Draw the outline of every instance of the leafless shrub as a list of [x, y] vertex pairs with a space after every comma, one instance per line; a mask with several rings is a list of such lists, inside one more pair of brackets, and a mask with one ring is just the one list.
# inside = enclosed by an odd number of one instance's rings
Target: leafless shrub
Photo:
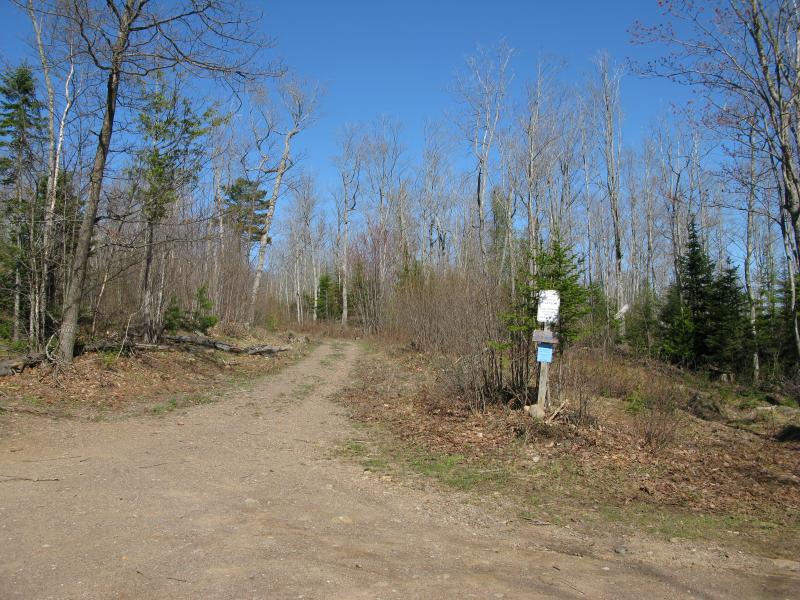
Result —
[[638, 432], [644, 446], [654, 452], [661, 451], [674, 442], [679, 425], [680, 415], [673, 403], [654, 402], [650, 400], [643, 411], [637, 417], [637, 426]]
[[588, 372], [578, 364], [581, 359], [581, 350], [571, 348], [559, 354], [555, 363], [551, 388], [551, 402], [559, 406], [566, 403], [565, 409], [562, 413], [562, 420], [580, 427], [588, 426], [595, 423], [590, 413], [590, 407], [592, 394]]
[[488, 283], [477, 274], [444, 273], [434, 278], [423, 275], [411, 278], [403, 284], [394, 296], [390, 311], [390, 330], [394, 336], [410, 343], [417, 349], [443, 356], [445, 365], [441, 377], [442, 383], [453, 397], [461, 400], [474, 410], [482, 410], [489, 404], [505, 398], [502, 382], [502, 359], [492, 340], [500, 339], [502, 328], [499, 300]]
[[243, 338], [250, 332], [246, 324], [236, 323], [219, 323], [209, 330], [209, 334], [213, 336], [221, 336], [237, 338]]
[[796, 403], [800, 404], [800, 369], [794, 375], [786, 378], [782, 383], [782, 390], [789, 398], [793, 399]]
[[621, 354], [609, 353], [595, 348], [574, 348], [569, 350], [566, 360], [570, 366], [564, 368], [572, 373], [571, 377], [576, 381], [580, 381], [589, 395], [625, 399], [637, 393], [661, 406], [684, 406], [691, 395], [690, 389], [676, 384], [676, 372], [667, 371], [668, 367], [655, 362], [638, 360]]

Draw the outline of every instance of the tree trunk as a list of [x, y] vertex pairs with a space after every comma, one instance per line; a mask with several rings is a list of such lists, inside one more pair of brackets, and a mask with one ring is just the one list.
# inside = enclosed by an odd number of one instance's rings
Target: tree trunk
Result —
[[219, 310], [221, 303], [221, 277], [220, 264], [221, 258], [224, 252], [225, 243], [224, 236], [224, 214], [223, 201], [220, 192], [220, 175], [217, 168], [214, 169], [214, 201], [216, 221], [215, 225], [217, 237], [216, 247], [213, 251], [213, 256], [211, 286], [212, 284], [211, 297], [213, 298], [215, 307]]
[[798, 272], [795, 267], [795, 261], [792, 252], [790, 234], [786, 225], [787, 218], [785, 212], [781, 211], [781, 218], [780, 223], [785, 257], [787, 262], [790, 287], [790, 306], [793, 317], [793, 330], [796, 352], [800, 357], [800, 324], [798, 319], [796, 282]]
[[50, 65], [45, 52], [40, 25], [35, 15], [33, 0], [28, 0], [27, 10], [33, 26], [47, 93], [48, 133], [48, 169], [45, 204], [44, 221], [42, 232], [42, 260], [40, 278], [32, 304], [35, 308], [37, 343], [42, 343], [47, 333], [47, 313], [50, 264], [53, 250], [51, 237], [54, 224], [55, 207], [57, 198], [57, 188], [66, 121], [73, 102], [70, 92], [71, 83], [74, 72], [74, 63], [70, 59], [70, 66], [65, 82], [65, 104], [59, 124], [57, 136], [55, 126], [55, 95], [50, 74]]
[[154, 341], [153, 321], [153, 304], [151, 280], [152, 264], [153, 266], [154, 223], [149, 218], [146, 227], [145, 252], [145, 258], [141, 285], [142, 311], [145, 342], [148, 343]]
[[[18, 259], [15, 263], [14, 297], [13, 302], [13, 323], [12, 340], [15, 342], [19, 342], [21, 333], [20, 330], [21, 306], [21, 276], [19, 260]], [[17, 240], [19, 240], [19, 236], [17, 236]]]
[[255, 306], [258, 294], [266, 256], [266, 248], [270, 241], [269, 235], [276, 205], [280, 192], [283, 177], [289, 165], [290, 145], [292, 137], [298, 133], [299, 129], [293, 128], [284, 136], [284, 149], [277, 170], [273, 190], [264, 220], [261, 235], [259, 239], [259, 248], [254, 279], [251, 290], [248, 311], [248, 325], [252, 326], [255, 316]]
[[[343, 232], [342, 245], [342, 267], [341, 271], [342, 279], [342, 313], [341, 320], [342, 326], [346, 327], [348, 323], [348, 239], [349, 219], [347, 207], [345, 205], [344, 212]], [[345, 194], [345, 204], [349, 201]]]
[[751, 270], [753, 249], [754, 227], [755, 181], [755, 155], [751, 148], [750, 175], [748, 186], [747, 219], [746, 226], [746, 251], [744, 265], [744, 275], [749, 307], [750, 330], [753, 346], [752, 361], [754, 382], [758, 383], [760, 378], [760, 369], [757, 342], [757, 332], [756, 319], [757, 315], [755, 290], [753, 286]]
[[74, 355], [74, 348], [78, 330], [78, 321], [92, 238], [97, 212], [101, 197], [105, 167], [113, 132], [115, 114], [122, 67], [122, 56], [128, 44], [131, 23], [127, 20], [123, 20], [120, 25], [117, 38], [114, 45], [113, 54], [107, 80], [104, 115], [90, 177], [88, 199], [81, 222], [75, 253], [72, 260], [71, 272], [65, 294], [59, 343], [59, 356], [63, 361], [71, 362]]

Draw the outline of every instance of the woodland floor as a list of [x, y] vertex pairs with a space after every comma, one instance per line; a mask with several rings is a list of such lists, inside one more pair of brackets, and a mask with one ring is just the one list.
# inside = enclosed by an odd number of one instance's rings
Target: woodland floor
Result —
[[[425, 366], [418, 357], [390, 356], [353, 342], [328, 341], [311, 348], [306, 355], [264, 360], [226, 375], [226, 366], [174, 353], [101, 363], [62, 374], [61, 391], [48, 395], [54, 384], [29, 375], [2, 382], [4, 412], [0, 412], [0, 598], [637, 598], [791, 598], [800, 584], [800, 564], [741, 542], [741, 534], [724, 540], [676, 534], [668, 538], [609, 515], [593, 520], [570, 509], [593, 488], [599, 501], [583, 508], [600, 514], [619, 502], [590, 471], [548, 471], [569, 438], [516, 427], [514, 414], [466, 416], [424, 398]], [[512, 475], [524, 472], [535, 473], [540, 497], [521, 508]], [[789, 489], [786, 506], [797, 509], [791, 473], [779, 472], [780, 494]], [[626, 462], [601, 446], [625, 478]], [[646, 496], [671, 498], [669, 488], [656, 486]], [[788, 456], [776, 460], [774, 469], [792, 470]], [[82, 378], [98, 388], [81, 396]], [[423, 431], [441, 433], [423, 444]], [[654, 514], [665, 510], [663, 503], [651, 503]], [[143, 387], [137, 392], [127, 388], [131, 379]], [[521, 441], [505, 444], [509, 430]], [[254, 372], [267, 366], [268, 373], [253, 380]], [[774, 539], [794, 533], [769, 530]], [[770, 496], [759, 491], [754, 504]]]

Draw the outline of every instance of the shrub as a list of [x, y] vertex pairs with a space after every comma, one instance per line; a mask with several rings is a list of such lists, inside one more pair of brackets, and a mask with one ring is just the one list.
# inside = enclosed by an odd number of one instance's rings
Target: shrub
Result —
[[113, 370], [118, 358], [118, 352], [111, 350], [113, 351], [107, 351], [100, 353], [100, 358], [104, 369], [109, 370]]
[[186, 310], [180, 307], [174, 297], [171, 301], [165, 313], [164, 320], [164, 328], [172, 333], [179, 330], [192, 331], [199, 331], [204, 334], [220, 320], [216, 315], [210, 314], [214, 303], [208, 298], [206, 286], [201, 286], [196, 292], [193, 310]]
[[646, 407], [646, 403], [644, 398], [639, 391], [635, 391], [629, 395], [627, 400], [626, 411], [631, 414], [636, 415], [640, 414]]
[[650, 402], [642, 413], [637, 417], [637, 425], [643, 445], [653, 451], [659, 451], [670, 445], [675, 439], [679, 423], [679, 414], [673, 404], [663, 405]]

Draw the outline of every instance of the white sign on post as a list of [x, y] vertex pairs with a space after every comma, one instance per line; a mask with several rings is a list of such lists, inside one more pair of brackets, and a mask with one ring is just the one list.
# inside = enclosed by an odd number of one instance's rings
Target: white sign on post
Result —
[[543, 290], [539, 292], [539, 298], [537, 314], [537, 322], [548, 324], [555, 322], [558, 316], [560, 304], [560, 298], [557, 290]]

